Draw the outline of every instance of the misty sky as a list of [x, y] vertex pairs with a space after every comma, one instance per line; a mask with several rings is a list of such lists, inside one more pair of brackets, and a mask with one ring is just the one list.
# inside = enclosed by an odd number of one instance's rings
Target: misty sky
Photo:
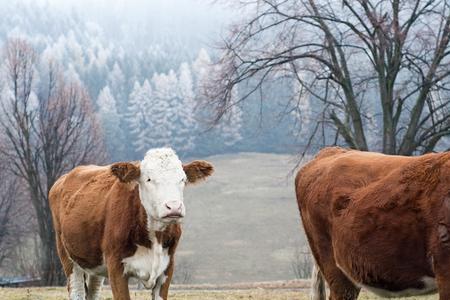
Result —
[[164, 34], [182, 36], [199, 40], [200, 43], [210, 44], [220, 39], [231, 19], [235, 16], [236, 12], [225, 5], [218, 4], [210, 0], [106, 0], [39, 0], [40, 5], [48, 5], [53, 9], [69, 11], [74, 10], [87, 17], [87, 19], [99, 24], [104, 28], [106, 34], [113, 36], [118, 31], [136, 33], [147, 31], [157, 32]]

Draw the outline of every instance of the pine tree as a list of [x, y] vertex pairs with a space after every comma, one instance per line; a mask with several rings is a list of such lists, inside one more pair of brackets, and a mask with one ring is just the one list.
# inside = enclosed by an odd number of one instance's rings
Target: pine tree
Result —
[[195, 102], [193, 88], [192, 74], [187, 63], [182, 63], [179, 70], [178, 88], [177, 90], [179, 99], [177, 103], [178, 107], [176, 110], [176, 123], [177, 127], [174, 136], [173, 142], [174, 146], [181, 155], [185, 155], [195, 148], [194, 140], [197, 133], [197, 126], [194, 113], [195, 107]]
[[123, 133], [120, 127], [120, 120], [119, 115], [117, 112], [115, 99], [111, 93], [109, 87], [105, 86], [101, 91], [98, 97], [97, 103], [98, 107], [98, 114], [102, 125], [103, 131], [105, 138], [105, 142], [107, 150], [110, 156], [114, 160], [118, 160], [123, 157], [124, 151], [123, 142]]
[[134, 155], [136, 157], [142, 156], [148, 150], [150, 143], [148, 133], [150, 127], [148, 115], [148, 108], [152, 95], [152, 89], [147, 79], [142, 86], [136, 80], [132, 91], [130, 94], [128, 102], [128, 108], [126, 118], [128, 121], [128, 127], [130, 131], [129, 138], [132, 142]]
[[209, 73], [211, 70], [211, 63], [212, 65], [211, 59], [207, 52], [203, 47], [202, 49], [200, 49], [199, 53], [195, 61], [193, 62], [192, 67], [194, 75], [195, 81], [194, 87], [194, 91], [196, 95], [197, 96], [201, 95], [202, 89], [204, 84], [208, 78], [209, 77]]
[[176, 90], [177, 78], [172, 70], [168, 75], [162, 74], [155, 74], [152, 79], [155, 91], [148, 111], [152, 126], [151, 133], [153, 147], [172, 146], [172, 134], [174, 130], [175, 124], [171, 123], [175, 120], [177, 106], [176, 104]]
[[141, 100], [140, 108], [142, 111], [142, 128], [137, 138], [141, 141], [138, 150], [144, 154], [151, 146], [153, 142], [152, 140], [153, 126], [154, 126], [152, 120], [150, 113], [151, 113], [151, 103], [154, 96], [153, 90], [150, 82], [146, 79], [143, 84], [141, 88], [140, 98]]
[[118, 63], [116, 61], [111, 71], [109, 72], [107, 80], [108, 85], [115, 97], [116, 101], [116, 105], [119, 113], [124, 112], [127, 105], [126, 101], [125, 90], [126, 81], [123, 73]]

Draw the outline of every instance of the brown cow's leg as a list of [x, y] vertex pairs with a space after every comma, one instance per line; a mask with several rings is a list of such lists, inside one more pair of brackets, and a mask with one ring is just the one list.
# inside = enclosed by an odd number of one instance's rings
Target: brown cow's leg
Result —
[[67, 279], [67, 287], [69, 295], [70, 295], [70, 277], [73, 271], [73, 262], [70, 260], [68, 255], [61, 241], [60, 235], [57, 232], [56, 236], [56, 240], [57, 250], [63, 269]]
[[446, 247], [449, 245], [441, 245], [437, 246], [440, 247], [434, 251], [433, 258], [435, 277], [437, 282], [439, 295], [439, 300], [446, 300], [450, 299], [450, 247]]
[[66, 276], [68, 278], [72, 272], [73, 266], [73, 262], [70, 260], [64, 247], [58, 234], [56, 237], [57, 250], [60, 260], [62, 264], [63, 269]]
[[112, 258], [107, 260], [107, 264], [109, 281], [111, 286], [113, 297], [114, 300], [130, 300], [130, 297], [128, 285], [128, 279], [123, 273], [123, 266], [121, 262], [116, 259]]
[[328, 278], [325, 274], [326, 281], [329, 282], [330, 290], [330, 300], [353, 300], [357, 299], [360, 291], [360, 289], [355, 286], [340, 270], [336, 268], [335, 270], [327, 270]]
[[446, 300], [450, 299], [450, 198], [446, 197], [442, 202], [442, 207], [439, 212], [438, 219], [439, 221], [436, 228], [435, 239], [433, 242], [432, 252], [433, 260], [433, 267], [438, 288], [440, 300]]
[[353, 300], [357, 299], [361, 288], [356, 287], [337, 266], [335, 262], [333, 257], [331, 255], [326, 257], [324, 261], [318, 261], [317, 263], [321, 272], [323, 275], [330, 289], [330, 300]]
[[308, 234], [308, 230], [305, 231], [310, 242], [311, 249], [317, 264], [330, 289], [330, 300], [353, 300], [357, 299], [360, 291], [360, 288], [354, 285], [338, 267], [335, 261], [331, 245], [331, 241], [323, 238], [314, 242]]

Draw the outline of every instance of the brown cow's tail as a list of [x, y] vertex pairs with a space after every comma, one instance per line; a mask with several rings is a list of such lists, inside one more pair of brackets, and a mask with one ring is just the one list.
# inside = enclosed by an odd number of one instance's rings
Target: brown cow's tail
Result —
[[325, 283], [323, 276], [321, 272], [316, 264], [314, 264], [312, 272], [310, 300], [326, 300], [326, 296]]

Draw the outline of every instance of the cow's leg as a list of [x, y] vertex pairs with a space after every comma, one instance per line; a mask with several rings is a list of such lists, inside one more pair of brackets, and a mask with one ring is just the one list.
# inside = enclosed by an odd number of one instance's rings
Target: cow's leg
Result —
[[111, 258], [107, 260], [108, 275], [114, 300], [130, 300], [130, 297], [128, 285], [128, 278], [124, 275], [124, 271], [122, 262], [114, 258]]
[[360, 288], [354, 285], [347, 277], [337, 266], [331, 251], [326, 254], [322, 250], [321, 255], [321, 259], [316, 259], [317, 264], [328, 285], [330, 289], [330, 300], [353, 300], [357, 299], [360, 291]]
[[67, 278], [67, 280], [72, 272], [73, 264], [73, 263], [70, 259], [61, 241], [60, 235], [56, 234], [56, 240], [57, 250], [63, 269], [64, 272]]
[[152, 300], [165, 300], [167, 299], [167, 295], [166, 297], [162, 297], [161, 294], [161, 289], [163, 285], [166, 280], [166, 277], [163, 273], [156, 281], [154, 288], [152, 290]]
[[450, 299], [450, 198], [446, 197], [442, 202], [442, 207], [439, 211], [438, 222], [432, 243], [432, 247], [433, 267], [438, 288], [439, 296], [439, 300], [446, 300]]
[[324, 276], [329, 285], [330, 291], [330, 295], [329, 300], [353, 300], [357, 299], [360, 291], [360, 288], [357, 287], [336, 267], [329, 268], [329, 267], [324, 270]]
[[72, 300], [85, 300], [85, 273], [77, 264], [73, 264], [72, 271], [68, 278], [69, 299]]
[[96, 300], [100, 299], [100, 295], [101, 289], [104, 279], [104, 277], [100, 276], [89, 275], [88, 283], [87, 300]]
[[441, 224], [438, 225], [439, 229], [439, 241], [435, 247], [433, 251], [433, 267], [438, 288], [439, 296], [439, 300], [446, 300], [450, 299], [450, 229], [450, 225], [448, 228]]
[[[170, 261], [168, 266], [166, 270], [159, 278], [161, 281], [161, 285], [160, 290], [158, 294], [161, 298], [160, 299], [167, 300], [168, 298], [168, 293], [174, 270], [174, 257], [175, 256], [171, 255]], [[160, 300], [158, 298], [154, 298], [158, 300]]]
[[308, 235], [309, 230], [304, 230], [307, 234], [310, 246], [315, 259], [316, 263], [319, 268], [320, 272], [324, 277], [330, 289], [330, 300], [353, 300], [357, 299], [360, 291], [360, 288], [354, 285], [338, 267], [335, 261], [332, 249], [331, 243], [328, 239], [320, 238], [315, 241]]
[[433, 255], [434, 268], [435, 276], [438, 288], [439, 296], [439, 300], [446, 300], [450, 299], [450, 249], [447, 249], [447, 251], [439, 250], [437, 255]]
[[69, 257], [62, 243], [60, 235], [56, 233], [56, 239], [57, 251], [61, 261], [63, 269], [67, 279], [67, 287], [69, 295], [69, 300], [85, 300], [84, 277], [84, 272], [79, 266], [75, 265]]

